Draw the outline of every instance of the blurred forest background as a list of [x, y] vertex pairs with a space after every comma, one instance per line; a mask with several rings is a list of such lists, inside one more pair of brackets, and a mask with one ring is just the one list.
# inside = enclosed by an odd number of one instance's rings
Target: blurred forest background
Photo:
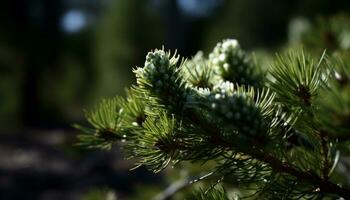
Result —
[[[180, 55], [191, 57], [199, 50], [210, 52], [215, 44], [225, 38], [237, 38], [245, 49], [253, 50], [267, 58], [275, 52], [299, 41], [301, 32], [321, 20], [326, 20], [335, 15], [349, 16], [350, 0], [344, 0], [197, 0], [10, 0], [2, 2], [0, 9], [0, 199], [99, 199], [105, 196], [111, 199], [116, 195], [121, 199], [146, 199], [162, 191], [169, 183], [169, 179], [161, 174], [155, 175], [141, 168], [130, 172], [131, 162], [124, 161], [118, 147], [108, 152], [85, 150], [74, 147], [76, 132], [70, 125], [83, 121], [83, 109], [97, 103], [99, 99], [124, 94], [124, 88], [131, 85], [134, 81], [132, 70], [135, 66], [142, 66], [147, 52], [151, 49], [160, 48], [164, 45], [166, 49], [177, 50]], [[350, 24], [349, 18], [344, 18], [343, 23]], [[348, 32], [348, 47], [350, 47], [350, 32]], [[143, 198], [137, 197], [141, 190]]]

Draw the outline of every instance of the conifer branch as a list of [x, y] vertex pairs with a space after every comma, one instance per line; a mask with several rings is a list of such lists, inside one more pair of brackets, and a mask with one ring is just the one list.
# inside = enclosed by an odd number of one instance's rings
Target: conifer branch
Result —
[[[86, 147], [109, 148], [118, 140], [125, 142], [123, 148], [129, 158], [137, 158], [136, 167], [145, 166], [154, 172], [159, 172], [169, 165], [174, 165], [182, 161], [200, 162], [215, 161], [216, 165], [214, 172], [228, 182], [232, 181], [239, 189], [248, 190], [247, 197], [259, 197], [271, 199], [339, 197], [350, 198], [350, 190], [334, 183], [331, 176], [337, 162], [339, 154], [334, 155], [337, 143], [349, 133], [348, 118], [350, 87], [343, 81], [339, 81], [339, 77], [350, 77], [350, 71], [344, 66], [332, 70], [324, 52], [319, 60], [301, 50], [294, 50], [288, 54], [278, 56], [276, 61], [269, 70], [269, 79], [265, 84], [263, 74], [255, 71], [256, 64], [251, 61], [249, 54], [242, 50], [237, 41], [232, 39], [219, 42], [207, 58], [202, 54], [198, 54], [186, 63], [179, 55], [173, 55], [163, 50], [155, 50], [147, 54], [144, 66], [134, 69], [138, 83], [127, 92], [127, 97], [105, 100], [98, 106], [85, 114], [92, 127], [75, 126], [86, 133], [79, 136], [80, 144]], [[201, 191], [194, 194], [196, 199], [229, 199], [224, 190], [213, 186], [208, 192]], [[178, 188], [184, 187], [182, 183]]]
[[[339, 195], [346, 199], [350, 198], [350, 190], [341, 187], [331, 182], [327, 179], [322, 179], [317, 175], [311, 172], [305, 172], [301, 171], [290, 164], [286, 162], [281, 161], [272, 155], [268, 153], [261, 151], [253, 149], [249, 151], [245, 150], [241, 151], [255, 159], [262, 161], [270, 165], [274, 172], [286, 173], [296, 177], [298, 180], [302, 180], [311, 183], [315, 186], [315, 191]], [[190, 119], [193, 123], [199, 124], [205, 130], [212, 133], [210, 135], [220, 135], [218, 130], [208, 122], [203, 122], [199, 116], [195, 113], [189, 111], [186, 116], [191, 116]], [[212, 137], [208, 140], [214, 145], [217, 145], [238, 151], [237, 147], [234, 147], [221, 138], [217, 137]]]

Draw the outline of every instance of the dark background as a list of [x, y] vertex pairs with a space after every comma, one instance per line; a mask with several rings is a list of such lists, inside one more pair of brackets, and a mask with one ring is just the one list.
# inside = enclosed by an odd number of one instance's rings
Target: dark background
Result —
[[220, 41], [225, 38], [237, 38], [246, 50], [263, 49], [267, 52], [273, 52], [284, 47], [288, 40], [290, 20], [302, 17], [311, 21], [321, 16], [329, 16], [339, 13], [347, 13], [350, 2], [330, 0], [151, 0], [9, 0], [1, 2], [0, 11], [0, 199], [86, 199], [94, 195], [95, 188], [110, 188], [123, 198], [131, 197], [142, 183], [165, 184], [163, 176], [150, 174], [143, 169], [129, 172], [132, 163], [123, 161], [118, 147], [109, 152], [84, 150], [74, 147], [76, 131], [70, 127], [74, 123], [83, 123], [83, 110], [98, 102], [101, 98], [124, 94], [124, 88], [134, 83], [132, 68], [143, 65], [145, 55], [150, 49], [161, 48], [163, 44], [166, 49], [177, 50], [180, 55], [190, 57], [200, 49], [207, 53]]

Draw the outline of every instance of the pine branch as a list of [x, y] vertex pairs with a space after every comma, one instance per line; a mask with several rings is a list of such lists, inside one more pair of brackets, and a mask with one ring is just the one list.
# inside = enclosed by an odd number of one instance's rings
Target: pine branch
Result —
[[[243, 150], [242, 153], [249, 155], [253, 158], [264, 162], [270, 165], [274, 172], [286, 173], [291, 175], [295, 177], [300, 180], [306, 181], [316, 186], [315, 191], [318, 192], [322, 192], [339, 195], [346, 199], [350, 198], [350, 190], [341, 187], [329, 181], [330, 180], [320, 178], [319, 176], [311, 172], [304, 172], [299, 170], [292, 165], [288, 163], [280, 161], [272, 155], [265, 152], [256, 150], [257, 151], [252, 150], [252, 151]], [[196, 113], [192, 111], [188, 111], [185, 116], [190, 116], [190, 119], [193, 123], [198, 124], [205, 130], [216, 136], [220, 135], [220, 131], [210, 124], [210, 123], [202, 121], [200, 117]], [[217, 137], [211, 137], [210, 142], [214, 145], [218, 145], [237, 151], [237, 147], [234, 147], [221, 138]]]
[[282, 162], [271, 155], [260, 153], [252, 153], [252, 156], [257, 159], [269, 164], [274, 170], [274, 171], [278, 172], [287, 173], [294, 176], [300, 180], [303, 180], [313, 184], [319, 188], [315, 188], [316, 193], [317, 192], [322, 192], [331, 194], [335, 194], [347, 199], [350, 198], [350, 190], [348, 189], [343, 188], [327, 180], [322, 179], [315, 174], [311, 172], [304, 172], [300, 171], [291, 165], [287, 163]]
[[[80, 137], [81, 143], [88, 147], [110, 148], [116, 140], [126, 141], [124, 148], [129, 158], [138, 158], [137, 167], [143, 165], [157, 173], [169, 165], [184, 161], [198, 162], [216, 161], [214, 173], [228, 181], [233, 181], [240, 189], [253, 190], [247, 197], [261, 196], [269, 199], [302, 198], [320, 198], [331, 196], [350, 198], [350, 190], [342, 187], [329, 180], [337, 161], [337, 155], [333, 156], [336, 142], [348, 133], [349, 88], [343, 77], [350, 77], [347, 67], [331, 69], [324, 53], [318, 61], [302, 51], [296, 50], [286, 55], [279, 56], [270, 71], [270, 79], [265, 87], [260, 84], [262, 79], [261, 74], [253, 73], [255, 66], [250, 60], [248, 55], [241, 49], [236, 40], [224, 40], [215, 47], [208, 59], [199, 54], [186, 64], [185, 59], [179, 62], [181, 56], [168, 54], [162, 50], [155, 50], [147, 54], [145, 65], [134, 70], [137, 78], [137, 85], [132, 87], [126, 99], [119, 98], [103, 102], [85, 115], [93, 128], [77, 127], [87, 133]], [[211, 188], [207, 194], [199, 191], [194, 198], [228, 199], [224, 191]], [[173, 192], [187, 186], [184, 181], [169, 189], [163, 197], [168, 198]]]

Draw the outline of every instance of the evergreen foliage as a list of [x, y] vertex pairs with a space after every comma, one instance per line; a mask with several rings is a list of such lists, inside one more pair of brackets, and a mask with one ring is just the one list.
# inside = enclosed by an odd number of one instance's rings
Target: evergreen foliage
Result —
[[[336, 60], [323, 54], [316, 57], [299, 49], [294, 49], [287, 53], [278, 56], [267, 72], [257, 69], [259, 65], [251, 60], [250, 55], [243, 50], [236, 40], [230, 39], [218, 43], [207, 58], [201, 52], [187, 61], [176, 54], [157, 49], [148, 53], [143, 67], [137, 67], [134, 71], [138, 82], [128, 90], [126, 99], [118, 98], [103, 101], [93, 110], [86, 112], [86, 117], [93, 129], [76, 126], [86, 133], [78, 137], [81, 145], [89, 147], [110, 148], [112, 144], [121, 141], [128, 158], [136, 158], [136, 167], [145, 166], [156, 173], [169, 166], [185, 161], [204, 163], [210, 161], [214, 161], [213, 176], [221, 180], [223, 186], [237, 188], [240, 198], [273, 199], [319, 199], [350, 198], [349, 186], [333, 178], [339, 158], [338, 146], [347, 141], [350, 130], [349, 112], [350, 96], [349, 65], [342, 63], [341, 59]], [[194, 193], [191, 199], [232, 199], [224, 189], [214, 186], [206, 190], [200, 190]]]
[[230, 200], [226, 194], [224, 189], [222, 188], [213, 188], [209, 189], [211, 190], [205, 191], [201, 189], [197, 191], [195, 191], [191, 198], [201, 200], [211, 199], [212, 200]]

